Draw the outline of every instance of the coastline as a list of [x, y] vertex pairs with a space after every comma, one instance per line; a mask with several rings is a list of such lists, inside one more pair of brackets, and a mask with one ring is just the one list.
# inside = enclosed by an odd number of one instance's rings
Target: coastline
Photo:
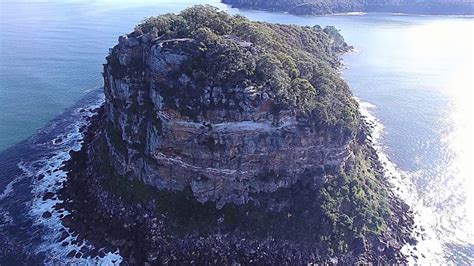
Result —
[[[66, 210], [67, 214], [61, 218], [61, 223], [70, 230], [63, 232], [59, 239], [65, 247], [70, 244], [67, 240], [70, 236], [76, 237], [73, 241], [83, 247], [84, 240], [90, 243], [91, 249], [71, 250], [66, 256], [70, 258], [102, 257], [108, 252], [119, 253], [124, 260], [132, 264], [155, 263], [203, 263], [208, 264], [255, 263], [272, 264], [284, 262], [301, 264], [308, 263], [406, 263], [408, 258], [399, 251], [408, 243], [414, 244], [415, 240], [411, 236], [414, 221], [409, 206], [395, 196], [383, 174], [385, 171], [370, 140], [371, 128], [357, 112], [358, 105], [354, 102], [355, 124], [348, 155], [339, 171], [331, 164], [325, 165], [323, 161], [314, 161], [311, 165], [329, 167], [318, 174], [309, 172], [289, 184], [270, 191], [249, 191], [252, 201], [230, 202], [220, 205], [213, 201], [200, 201], [189, 183], [180, 188], [156, 188], [139, 181], [126, 171], [120, 174], [113, 163], [114, 150], [119, 147], [126, 154], [120, 135], [110, 141], [110, 131], [115, 132], [108, 124], [111, 105], [104, 104], [93, 119], [87, 129], [83, 129], [84, 143], [79, 151], [72, 152], [63, 170], [69, 174], [59, 195], [64, 204], [54, 207]], [[341, 63], [340, 54], [351, 50], [334, 27], [328, 27], [323, 31], [334, 38], [334, 45], [328, 61], [340, 77]], [[106, 79], [105, 91], [110, 101], [115, 87], [108, 87], [110, 80]], [[279, 178], [279, 174], [271, 174], [272, 177], [252, 175], [263, 183], [268, 178]], [[338, 135], [339, 128], [323, 132], [331, 138]], [[112, 79], [110, 65], [105, 65], [106, 77]], [[47, 218], [50, 214], [44, 212], [43, 217]], [[348, 85], [343, 85], [350, 95]], [[119, 45], [124, 45], [124, 36]], [[280, 161], [278, 167], [286, 165]], [[311, 159], [319, 158], [309, 155]]]
[[[54, 204], [61, 204], [61, 200], [57, 199], [57, 194], [67, 174], [62, 170], [64, 162], [70, 159], [68, 152], [81, 149], [85, 126], [103, 101], [103, 94], [99, 88], [94, 88], [84, 93], [80, 100], [49, 122], [34, 135], [1, 153], [0, 163], [3, 168], [2, 177], [16, 177], [4, 187], [0, 216], [1, 239], [0, 250], [0, 264], [11, 265], [26, 263], [37, 265], [42, 263], [51, 264], [70, 262], [65, 256], [70, 248], [82, 248], [77, 245], [63, 246], [56, 240], [65, 229], [59, 219], [68, 213], [61, 208], [53, 209]], [[107, 254], [106, 258], [95, 261], [99, 263], [106, 263], [113, 260], [113, 255]], [[74, 262], [81, 263], [91, 262], [84, 259], [82, 260], [75, 259]]]
[[[273, 7], [265, 6], [265, 4], [259, 6], [259, 2], [253, 3], [245, 3], [245, 1], [225, 0], [221, 0], [221, 2], [228, 5], [232, 8], [236, 8], [246, 10], [266, 11], [270, 12], [291, 14], [298, 16], [321, 16], [344, 15], [359, 15], [360, 13], [367, 14], [375, 13], [382, 14], [404, 15], [437, 16], [474, 16], [474, 5], [471, 2], [469, 7], [469, 3], [465, 2], [457, 3], [447, 8], [447, 11], [436, 5], [441, 3], [435, 3], [435, 5], [423, 7], [417, 6], [405, 7], [401, 6], [388, 6], [384, 7], [376, 6], [361, 6], [349, 9], [345, 8], [344, 10], [324, 10], [320, 7], [316, 8], [311, 6], [308, 8], [286, 6], [282, 2], [280, 6], [277, 5]], [[310, 5], [312, 2], [300, 4], [299, 6]], [[466, 5], [464, 6], [455, 6], [458, 5]], [[325, 7], [326, 9], [332, 7]]]
[[[400, 14], [382, 15], [371, 13], [361, 16], [342, 15], [316, 16], [298, 16], [230, 8], [228, 5], [219, 4], [223, 9], [255, 19], [274, 23], [304, 25], [333, 25], [340, 29], [350, 43], [360, 48], [360, 54], [349, 54], [344, 60], [343, 78], [359, 98], [359, 111], [366, 109], [373, 115], [366, 119], [374, 121], [371, 138], [392, 189], [414, 211], [415, 223], [412, 235], [419, 241], [415, 246], [406, 245], [401, 251], [409, 257], [408, 264], [448, 263], [467, 264], [473, 261], [473, 240], [470, 228], [470, 181], [464, 177], [471, 170], [465, 152], [470, 130], [461, 127], [466, 124], [464, 104], [467, 85], [461, 82], [470, 75], [457, 72], [447, 66], [468, 62], [465, 55], [469, 50], [470, 39], [464, 34], [472, 28], [471, 19], [455, 15], [413, 15]], [[55, 155], [62, 150], [68, 153], [74, 142], [69, 140], [77, 132], [69, 127], [82, 119], [75, 115], [77, 108], [88, 110], [89, 103], [81, 103], [74, 96], [72, 101], [63, 100], [62, 94], [53, 93], [46, 102], [62, 103], [67, 110], [52, 114], [51, 121], [39, 126], [38, 132], [32, 130], [29, 138], [0, 152], [1, 177], [0, 204], [0, 264], [20, 264], [30, 256], [39, 259], [32, 264], [47, 263], [106, 263], [103, 259], [95, 260], [84, 255], [79, 259], [65, 257], [73, 249], [80, 250], [76, 245], [62, 246], [58, 240], [61, 234], [62, 222], [55, 219], [60, 213], [48, 203], [59, 199], [43, 199], [44, 192], [54, 190], [57, 184], [48, 180], [63, 180], [59, 176], [62, 160]], [[134, 10], [132, 18], [115, 20], [130, 11], [109, 12], [103, 7], [89, 7], [99, 15], [92, 18], [80, 12], [71, 13], [81, 26], [80, 30], [68, 26], [67, 19], [61, 15], [71, 10], [71, 6], [55, 3], [50, 15], [59, 19], [39, 29], [41, 38], [32, 38], [30, 34], [18, 36], [14, 32], [20, 29], [28, 29], [30, 18], [26, 16], [18, 22], [17, 27], [5, 31], [9, 44], [20, 43], [25, 36], [39, 46], [50, 46], [50, 39], [61, 41], [58, 47], [69, 47], [60, 54], [72, 60], [74, 64], [62, 69], [59, 57], [51, 58], [50, 52], [37, 53], [37, 60], [31, 64], [18, 64], [19, 70], [39, 70], [32, 74], [50, 71], [43, 79], [53, 81], [43, 86], [46, 91], [53, 91], [63, 84], [66, 96], [81, 94], [78, 90], [95, 87], [87, 83], [97, 75], [95, 57], [102, 57], [108, 48], [77, 46], [73, 38], [67, 36], [88, 34], [88, 43], [106, 43], [130, 22], [149, 16], [152, 10], [131, 5], [123, 5]], [[179, 3], [163, 6], [152, 4], [170, 13], [188, 4]], [[80, 65], [81, 72], [77, 72], [69, 82], [55, 83], [61, 76], [65, 77]], [[26, 62], [29, 54], [10, 49], [18, 62]], [[44, 69], [44, 60], [58, 62], [55, 69]], [[57, 106], [32, 106], [50, 112]], [[17, 97], [10, 104], [25, 102], [29, 98]], [[444, 84], [449, 77], [456, 77], [456, 84]], [[29, 119], [35, 123], [43, 116], [39, 113]], [[416, 48], [403, 50], [404, 45], [413, 42]], [[36, 12], [39, 5], [23, 5]], [[44, 211], [50, 211], [52, 218], [42, 218]], [[104, 21], [99, 30], [93, 21]], [[17, 120], [26, 129], [31, 124]], [[43, 93], [34, 99], [42, 103]], [[414, 263], [413, 252], [420, 258]], [[76, 6], [87, 8], [86, 2]], [[11, 75], [11, 79], [20, 81], [17, 76]], [[448, 40], [462, 40], [459, 44]], [[89, 56], [81, 55], [86, 49]], [[62, 31], [50, 31], [51, 27]], [[77, 83], [76, 77], [85, 83]], [[83, 133], [79, 140], [82, 146]], [[68, 242], [77, 237], [70, 236]], [[12, 4], [9, 9], [19, 6]], [[36, 179], [44, 174], [42, 180]], [[87, 132], [87, 127], [80, 132]], [[414, 65], [408, 62], [419, 62]]]
[[[121, 202], [121, 198], [105, 191], [100, 192], [100, 181], [87, 174], [87, 150], [100, 129], [100, 114], [93, 118], [90, 126], [85, 132], [84, 144], [81, 150], [71, 154], [71, 160], [66, 163], [65, 168], [69, 173], [66, 183], [59, 196], [65, 203], [63, 207], [72, 214], [62, 217], [63, 225], [72, 229], [72, 234], [77, 236], [79, 241], [88, 240], [97, 248], [89, 252], [84, 250], [69, 254], [69, 257], [73, 257], [80, 253], [91, 257], [104, 256], [106, 251], [111, 252], [118, 250], [121, 256], [130, 263], [143, 262], [144, 258], [138, 252], [144, 248], [134, 246], [144, 240], [137, 236], [146, 237], [146, 231], [156, 233], [161, 238], [162, 244], [166, 243], [165, 238], [175, 238], [176, 236], [160, 234], [161, 226], [165, 221], [155, 216], [153, 206], [145, 206], [139, 203], [129, 205]], [[223, 263], [222, 258], [230, 259], [226, 262], [238, 261], [244, 258], [247, 261], [258, 260], [257, 252], [273, 252], [276, 260], [272, 262], [292, 258], [288, 262], [294, 261], [296, 254], [301, 252], [301, 247], [275, 246], [275, 241], [272, 239], [260, 246], [253, 242], [248, 243], [239, 237], [229, 238], [221, 234], [217, 234], [207, 239], [198, 238], [205, 247], [198, 256], [189, 255], [197, 248], [187, 242], [192, 241], [191, 236], [183, 241], [179, 245], [171, 247], [168, 254], [163, 250], [158, 253], [164, 256], [169, 255], [164, 261], [171, 261], [175, 260], [182, 262], [211, 263], [216, 260]], [[400, 219], [400, 224], [389, 224], [405, 243], [412, 245], [416, 243], [411, 237], [413, 221], [412, 212], [407, 205], [392, 193], [390, 193], [391, 208]], [[255, 254], [254, 258], [246, 256], [241, 258], [238, 253], [228, 258], [227, 256], [235, 245], [250, 249], [249, 254]], [[101, 194], [93, 196], [104, 202], [97, 202], [91, 206], [91, 198], [83, 187], [84, 185], [88, 186], [95, 185], [91, 190]], [[138, 227], [131, 230], [123, 227], [127, 222], [131, 224], [141, 222], [149, 228]], [[391, 246], [391, 236], [386, 235], [387, 246], [377, 248], [390, 250], [394, 248], [402, 248], [395, 244]], [[210, 261], [209, 254], [218, 250], [220, 252]], [[368, 257], [366, 262], [376, 261], [377, 257]], [[407, 263], [407, 257], [399, 257]], [[372, 156], [377, 156], [374, 148]], [[190, 257], [183, 258], [184, 253]], [[391, 187], [386, 181], [385, 186]], [[59, 240], [63, 240], [64, 234]]]
[[[218, 227], [216, 232], [206, 238], [193, 234], [188, 234], [183, 237], [177, 232], [175, 236], [164, 230], [165, 224], [169, 222], [163, 214], [158, 215], [152, 201], [147, 207], [146, 202], [128, 202], [119, 196], [104, 189], [103, 182], [107, 177], [90, 170], [90, 159], [88, 152], [99, 147], [97, 139], [102, 129], [101, 120], [104, 112], [102, 106], [97, 115], [91, 118], [89, 126], [83, 128], [84, 141], [80, 151], [71, 151], [71, 159], [66, 162], [63, 170], [68, 172], [68, 176], [58, 196], [65, 203], [54, 206], [56, 210], [62, 209], [70, 213], [61, 218], [61, 224], [70, 229], [69, 233], [63, 233], [58, 240], [64, 244], [69, 235], [77, 237], [77, 243], [87, 242], [95, 248], [72, 251], [68, 254], [68, 258], [101, 258], [108, 252], [117, 253], [126, 261], [132, 264], [141, 263], [154, 256], [160, 256], [162, 262], [207, 263], [230, 263], [234, 261], [259, 261], [258, 253], [262, 252], [273, 255], [272, 259], [260, 262], [269, 263], [281, 261], [304, 263], [304, 260], [297, 260], [304, 257], [304, 248], [300, 246], [291, 246], [288, 242], [280, 245], [271, 237], [259, 243], [245, 239], [245, 235], [239, 236], [222, 234]], [[413, 214], [408, 205], [395, 195], [393, 185], [384, 179], [383, 184], [387, 187], [389, 192], [390, 206], [395, 216], [399, 218], [398, 223], [392, 223], [388, 225], [396, 235], [383, 235], [386, 245], [377, 246], [378, 251], [395, 253], [400, 262], [408, 263], [408, 254], [398, 254], [402, 248], [397, 241], [414, 246], [417, 242], [412, 237], [414, 221]], [[376, 171], [385, 172], [384, 167], [380, 161], [376, 149], [372, 147], [370, 156], [378, 161]], [[371, 139], [372, 125], [364, 120], [366, 138]], [[364, 261], [367, 263], [379, 260], [375, 254], [367, 254]], [[334, 258], [329, 260], [314, 255], [315, 262], [334, 262]], [[141, 245], [151, 238], [156, 246]], [[347, 262], [355, 260], [349, 256], [338, 260]], [[313, 246], [305, 252], [313, 251], [319, 247]], [[235, 253], [236, 246], [241, 249]], [[199, 250], [198, 255], [193, 251]], [[361, 247], [367, 249], [366, 245]]]

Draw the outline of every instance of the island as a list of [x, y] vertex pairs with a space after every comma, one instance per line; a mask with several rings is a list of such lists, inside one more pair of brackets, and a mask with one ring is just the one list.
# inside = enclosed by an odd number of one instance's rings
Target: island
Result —
[[67, 210], [60, 220], [65, 228], [58, 240], [67, 246], [71, 235], [81, 249], [71, 251], [67, 256], [73, 258], [104, 256], [108, 252], [118, 251], [124, 260], [131, 265], [190, 264], [237, 264], [378, 263], [405, 263], [408, 257], [400, 251], [404, 245], [417, 243], [412, 237], [413, 215], [410, 207], [392, 193], [381, 163], [370, 141], [370, 127], [364, 120], [349, 87], [339, 75], [340, 55], [352, 49], [334, 27], [283, 25], [251, 21], [240, 15], [232, 16], [211, 6], [196, 6], [175, 14], [166, 14], [144, 20], [131, 33], [121, 36], [107, 57], [103, 72], [105, 102], [84, 132], [84, 142], [80, 151], [71, 152], [71, 158], [64, 167], [69, 174], [58, 196], [62, 201], [53, 208]]
[[395, 13], [413, 14], [436, 15], [474, 15], [474, 0], [222, 0], [222, 2], [233, 6], [239, 8], [255, 9], [286, 12], [297, 15], [322, 15], [339, 13], [358, 12], [372, 12]]

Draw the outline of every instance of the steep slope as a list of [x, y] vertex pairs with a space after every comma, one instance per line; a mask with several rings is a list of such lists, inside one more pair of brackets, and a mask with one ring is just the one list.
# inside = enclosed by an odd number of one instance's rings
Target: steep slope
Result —
[[[185, 28], [189, 32], [151, 33], [147, 29], [167, 18], [178, 22], [182, 18], [173, 16], [151, 19], [138, 27], [135, 33], [121, 38], [109, 57], [105, 70], [107, 129], [106, 136], [114, 167], [118, 174], [132, 176], [158, 188], [180, 190], [191, 184], [195, 196], [202, 202], [213, 200], [221, 206], [228, 202], [245, 203], [249, 201], [249, 192], [269, 192], [296, 182], [299, 176], [317, 173], [321, 176], [326, 172], [341, 167], [350, 154], [358, 124], [356, 103], [352, 100], [348, 89], [335, 73], [331, 65], [336, 63], [335, 53], [340, 49], [348, 49], [345, 45], [337, 46], [327, 29], [256, 24], [242, 19], [219, 14], [221, 20], [212, 28], [201, 26], [207, 19]], [[199, 20], [202, 10], [188, 10], [182, 17]], [[299, 43], [284, 43], [288, 40], [298, 40]], [[291, 53], [282, 52], [291, 49]]]
[[131, 263], [199, 262], [204, 263], [258, 262], [263, 263], [293, 263], [326, 262], [334, 258], [347, 263], [370, 261], [387, 262], [405, 261], [399, 249], [408, 241], [412, 224], [408, 207], [393, 196], [386, 184], [376, 155], [368, 141], [368, 131], [349, 89], [337, 72], [339, 54], [350, 49], [335, 28], [305, 27], [252, 22], [241, 16], [232, 16], [208, 6], [199, 6], [185, 10], [178, 15], [169, 14], [150, 18], [137, 26], [134, 32], [120, 37], [119, 42], [111, 51], [104, 66], [104, 86], [106, 102], [88, 130], [84, 146], [69, 163], [69, 179], [62, 194], [72, 215], [66, 216], [66, 223], [86, 239], [101, 239], [115, 248]]

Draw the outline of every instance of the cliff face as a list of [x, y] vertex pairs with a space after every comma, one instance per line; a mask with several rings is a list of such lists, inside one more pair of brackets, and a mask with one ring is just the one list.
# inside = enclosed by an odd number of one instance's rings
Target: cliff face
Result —
[[350, 49], [334, 27], [306, 27], [253, 22], [241, 16], [232, 16], [208, 6], [197, 6], [183, 11], [178, 15], [169, 14], [150, 18], [139, 24], [133, 32], [119, 38], [119, 43], [111, 50], [104, 68], [105, 103], [87, 130], [82, 150], [73, 154], [66, 167], [68, 177], [60, 196], [68, 213], [62, 220], [65, 226], [79, 232], [79, 237], [113, 250], [117, 248], [129, 264], [230, 264], [234, 263], [279, 264], [338, 263], [348, 264], [373, 262], [382, 264], [407, 262], [399, 249], [409, 241], [412, 223], [408, 206], [392, 195], [385, 181], [376, 153], [370, 146], [367, 127], [363, 122], [349, 88], [337, 71], [339, 53]]
[[223, 0], [222, 2], [241, 8], [249, 8], [279, 11], [284, 11], [298, 15], [319, 15], [349, 12], [381, 12], [396, 13], [419, 14], [444, 15], [470, 15], [474, 14], [474, 2], [471, 0], [419, 0], [415, 1], [407, 0], [337, 0], [333, 1], [323, 0], [230, 0]]
[[[181, 190], [190, 185], [194, 195], [200, 202], [215, 201], [220, 206], [230, 202], [238, 204], [246, 203], [252, 200], [251, 193], [272, 192], [283, 187], [288, 187], [301, 178], [312, 178], [314, 183], [323, 183], [325, 176], [344, 166], [355, 140], [353, 134], [343, 130], [323, 126], [311, 128], [306, 120], [290, 109], [276, 113], [271, 109], [276, 96], [270, 88], [241, 84], [226, 86], [218, 84], [200, 84], [188, 76], [184, 70], [194, 52], [196, 40], [189, 38], [159, 40], [145, 33], [141, 35], [127, 35], [120, 37], [119, 43], [113, 50], [104, 69], [106, 101], [105, 106], [107, 129], [104, 133], [114, 169], [118, 174], [142, 181], [160, 189]], [[328, 47], [334, 53], [343, 46], [333, 33], [332, 37], [327, 35], [332, 47]], [[257, 49], [251, 42], [239, 41], [239, 45], [250, 52]]]

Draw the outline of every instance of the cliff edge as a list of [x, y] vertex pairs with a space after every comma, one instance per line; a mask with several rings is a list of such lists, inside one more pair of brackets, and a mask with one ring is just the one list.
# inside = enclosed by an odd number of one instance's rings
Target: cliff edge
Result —
[[196, 6], [180, 13], [152, 17], [139, 24], [132, 33], [119, 37], [119, 43], [111, 50], [104, 68], [105, 103], [87, 130], [82, 150], [73, 154], [68, 166], [69, 176], [61, 195], [70, 214], [62, 222], [86, 240], [109, 249], [117, 249], [129, 263], [253, 263], [368, 262], [393, 263], [406, 261], [399, 249], [409, 241], [413, 222], [409, 208], [392, 194], [385, 180], [377, 157], [368, 140], [368, 130], [348, 87], [338, 74], [339, 55], [350, 48], [335, 28], [307, 27], [252, 22], [241, 16], [232, 16], [208, 6]]

